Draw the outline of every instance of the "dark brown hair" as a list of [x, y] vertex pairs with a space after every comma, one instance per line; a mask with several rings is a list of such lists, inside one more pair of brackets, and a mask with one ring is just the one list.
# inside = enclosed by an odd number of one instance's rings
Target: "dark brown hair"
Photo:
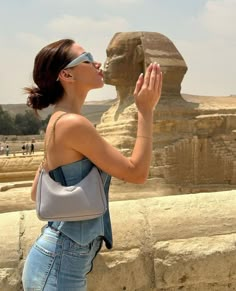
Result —
[[34, 64], [33, 75], [33, 80], [36, 86], [24, 88], [25, 93], [29, 94], [27, 101], [27, 105], [37, 111], [47, 107], [50, 105], [54, 104], [62, 98], [64, 90], [61, 84], [57, 79], [60, 71], [75, 57], [71, 52], [71, 47], [75, 42], [70, 39], [63, 39], [52, 43], [42, 48], [35, 58]]

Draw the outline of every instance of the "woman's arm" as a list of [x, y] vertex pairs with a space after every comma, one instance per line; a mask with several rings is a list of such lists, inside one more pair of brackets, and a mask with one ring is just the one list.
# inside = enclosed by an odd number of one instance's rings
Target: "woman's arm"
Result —
[[39, 173], [41, 166], [40, 166], [37, 171], [32, 185], [31, 192], [31, 199], [34, 201], [36, 201], [36, 194], [37, 186], [39, 175]]
[[138, 111], [138, 123], [137, 136], [133, 151], [130, 159], [124, 156], [101, 137], [91, 123], [85, 118], [79, 115], [73, 114], [66, 115], [60, 123], [60, 129], [57, 133], [58, 140], [63, 140], [65, 147], [68, 148], [73, 149], [87, 157], [95, 164], [103, 170], [111, 175], [127, 182], [140, 183], [144, 183], [148, 176], [152, 152], [152, 135], [153, 113], [154, 109], [160, 98], [162, 82], [162, 74], [159, 66], [155, 64], [151, 64], [148, 68], [144, 78], [142, 75], [138, 79], [134, 93], [135, 100]]

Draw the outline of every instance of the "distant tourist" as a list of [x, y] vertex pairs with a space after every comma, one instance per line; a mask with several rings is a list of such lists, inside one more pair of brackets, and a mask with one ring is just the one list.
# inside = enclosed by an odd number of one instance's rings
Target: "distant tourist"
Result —
[[5, 151], [7, 157], [9, 154], [9, 147], [10, 146], [6, 145], [6, 148]]
[[25, 148], [26, 150], [25, 145], [24, 143], [22, 146], [22, 153], [24, 156], [25, 153]]
[[30, 154], [34, 154], [34, 145], [35, 144], [31, 143], [30, 152]]

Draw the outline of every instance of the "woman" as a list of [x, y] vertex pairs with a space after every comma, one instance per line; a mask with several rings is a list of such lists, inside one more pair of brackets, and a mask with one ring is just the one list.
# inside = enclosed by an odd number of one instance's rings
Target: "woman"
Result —
[[[137, 81], [134, 95], [138, 113], [138, 124], [137, 137], [131, 158], [125, 157], [102, 138], [91, 123], [79, 113], [89, 90], [103, 87], [103, 76], [100, 68], [101, 64], [95, 61], [90, 53], [85, 52], [84, 48], [70, 39], [64, 39], [50, 44], [42, 49], [35, 58], [33, 77], [36, 87], [26, 88], [28, 95], [28, 105], [36, 110], [44, 108], [52, 104], [56, 106], [47, 127], [45, 138], [45, 142], [47, 146], [46, 161], [46, 167], [53, 179], [64, 185], [74, 185], [86, 176], [94, 165], [100, 168], [105, 174], [104, 188], [108, 198], [110, 175], [131, 183], [144, 183], [147, 178], [152, 154], [152, 131], [153, 111], [160, 98], [162, 82], [162, 74], [158, 64], [150, 64], [144, 76], [140, 75]], [[86, 274], [91, 271], [93, 261], [104, 240], [107, 248], [112, 248], [112, 237], [109, 208], [104, 215], [98, 218], [85, 221], [65, 222], [50, 221], [31, 249], [25, 263], [23, 273], [23, 282], [24, 290], [71, 290], [86, 291]], [[38, 176], [38, 171], [34, 180], [31, 196], [34, 201], [35, 199]], [[55, 130], [54, 138], [50, 139], [53, 126]]]

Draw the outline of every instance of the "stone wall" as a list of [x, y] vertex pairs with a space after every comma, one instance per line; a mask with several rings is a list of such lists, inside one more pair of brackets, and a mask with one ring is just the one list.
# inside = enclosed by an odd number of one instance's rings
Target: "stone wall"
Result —
[[[123, 201], [111, 202], [111, 211], [114, 235], [114, 247], [112, 251], [107, 251], [104, 247], [95, 261], [95, 267], [89, 278], [89, 291], [118, 291], [123, 290], [132, 291], [136, 290], [143, 291], [175, 291], [179, 290], [188, 291], [218, 291], [235, 290], [236, 286], [236, 236], [235, 232], [236, 226], [236, 191], [194, 194], [135, 200], [137, 201]], [[9, 291], [17, 291], [22, 289], [20, 281], [22, 266], [31, 245], [40, 232], [43, 223], [38, 220], [33, 210], [0, 214], [0, 228], [1, 232], [0, 241], [0, 290]]]
[[[171, 100], [162, 100], [155, 110], [153, 130], [154, 130], [153, 155], [149, 178], [152, 182], [156, 181], [156, 191], [160, 190], [164, 185], [167, 192], [174, 186], [179, 189], [178, 193], [194, 192], [209, 191], [227, 189], [230, 187], [236, 187], [235, 180], [236, 179], [235, 172], [236, 144], [235, 140], [236, 118], [235, 110], [236, 108], [236, 103], [231, 102], [231, 106], [227, 105], [227, 97], [224, 104], [219, 97], [218, 103], [213, 97], [206, 99], [209, 103], [199, 103], [173, 97]], [[137, 110], [134, 104], [130, 105], [127, 99], [127, 103], [119, 104], [119, 101], [111, 107], [103, 116], [101, 122], [97, 127], [101, 135], [126, 155], [131, 155], [136, 135]]]
[[[236, 158], [235, 151], [235, 144], [234, 137], [221, 135], [219, 135], [212, 138], [199, 138], [197, 135], [192, 138], [186, 138], [180, 139], [176, 142], [159, 150], [158, 149], [154, 151], [154, 162], [150, 172], [151, 177], [164, 178], [167, 184], [191, 185], [193, 186], [208, 185], [210, 189], [212, 184], [213, 185], [235, 184], [235, 164], [234, 162]], [[226, 142], [230, 142], [231, 138], [233, 139], [233, 144], [226, 144]]]

